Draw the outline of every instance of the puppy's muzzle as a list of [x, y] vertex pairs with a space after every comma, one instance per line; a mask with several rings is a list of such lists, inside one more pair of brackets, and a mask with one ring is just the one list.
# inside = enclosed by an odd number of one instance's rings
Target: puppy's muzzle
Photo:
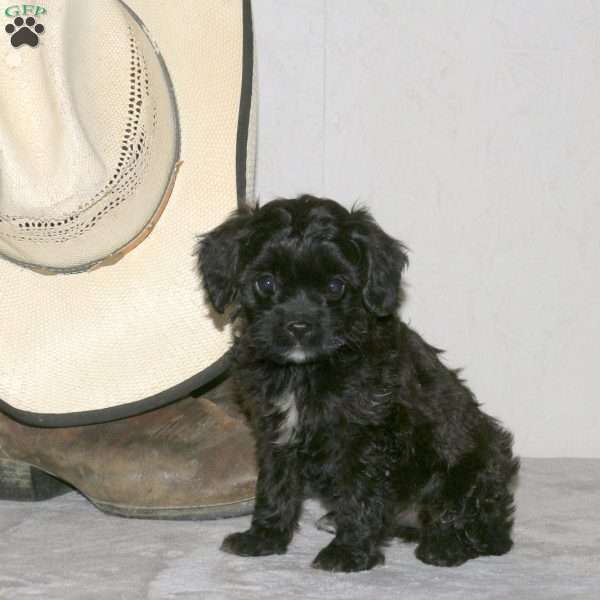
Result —
[[286, 327], [287, 331], [299, 342], [309, 333], [312, 331], [312, 325], [306, 321], [298, 320], [287, 322]]

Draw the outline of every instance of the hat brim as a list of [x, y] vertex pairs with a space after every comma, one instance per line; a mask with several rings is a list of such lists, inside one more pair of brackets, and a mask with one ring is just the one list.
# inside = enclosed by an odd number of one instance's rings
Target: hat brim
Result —
[[255, 129], [253, 103], [253, 39], [250, 0], [235, 2], [182, 0], [176, 12], [165, 10], [153, 0], [127, 0], [126, 4], [140, 20], [162, 56], [173, 85], [181, 132], [180, 157], [181, 163], [170, 198], [159, 221], [145, 241], [114, 264], [83, 273], [63, 275], [45, 275], [0, 259], [0, 310], [3, 315], [0, 327], [0, 409], [27, 424], [58, 427], [97, 423], [144, 412], [176, 400], [222, 376], [228, 367], [229, 327], [209, 310], [202, 292], [193, 253], [197, 236], [215, 227], [248, 196], [254, 159]]

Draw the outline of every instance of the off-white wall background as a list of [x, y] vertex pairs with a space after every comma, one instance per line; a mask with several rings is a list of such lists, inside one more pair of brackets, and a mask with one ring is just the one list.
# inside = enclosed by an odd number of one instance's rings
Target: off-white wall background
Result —
[[483, 0], [253, 0], [259, 88], [259, 138], [257, 191], [263, 203], [277, 196], [308, 192], [330, 196], [349, 206], [358, 200], [368, 205], [383, 227], [411, 247], [411, 264], [406, 276], [408, 299], [402, 315], [433, 344], [447, 349], [446, 363], [466, 367], [463, 373], [488, 412], [502, 419], [515, 432], [517, 452], [531, 456], [600, 456], [600, 1]]

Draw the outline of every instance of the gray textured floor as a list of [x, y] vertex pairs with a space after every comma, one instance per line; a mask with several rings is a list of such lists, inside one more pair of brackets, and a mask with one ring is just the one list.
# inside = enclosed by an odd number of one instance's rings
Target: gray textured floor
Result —
[[426, 566], [414, 559], [412, 545], [394, 543], [387, 549], [387, 565], [369, 572], [347, 575], [322, 573], [309, 568], [311, 559], [330, 537], [314, 528], [313, 521], [322, 513], [317, 503], [307, 503], [301, 527], [286, 556], [246, 559], [220, 553], [218, 547], [225, 533], [247, 527], [249, 517], [209, 522], [158, 522], [127, 520], [103, 515], [76, 492], [45, 503], [27, 504], [0, 501], [0, 598], [14, 600], [33, 598], [69, 600], [104, 599], [240, 599], [326, 599], [363, 600], [371, 598], [450, 599], [595, 599], [600, 597], [600, 460], [552, 460], [528, 459], [524, 461], [517, 496], [518, 507], [514, 551], [502, 557], [478, 559], [454, 570]]

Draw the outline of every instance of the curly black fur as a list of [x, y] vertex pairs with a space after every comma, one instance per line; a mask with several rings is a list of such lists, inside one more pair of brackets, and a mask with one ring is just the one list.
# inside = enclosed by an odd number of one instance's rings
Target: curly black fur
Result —
[[[404, 246], [384, 233], [364, 209], [349, 211], [330, 200], [305, 196], [291, 200], [279, 199], [259, 209], [242, 209], [199, 241], [198, 256], [205, 289], [215, 309], [222, 312], [230, 303], [236, 307], [236, 332], [233, 345], [233, 376], [243, 397], [251, 400], [259, 470], [256, 504], [250, 530], [226, 537], [221, 549], [248, 557], [285, 552], [298, 523], [303, 498], [308, 494], [319, 496], [329, 509], [335, 537], [314, 559], [314, 567], [335, 571], [365, 570], [384, 562], [383, 546], [394, 535], [418, 542], [415, 556], [432, 565], [454, 566], [481, 555], [501, 555], [511, 548], [513, 498], [509, 485], [519, 467], [511, 452], [512, 436], [483, 411], [456, 372], [445, 367], [436, 351], [396, 315], [401, 301], [401, 273], [407, 262]], [[413, 513], [412, 522], [405, 523], [405, 515]]]

